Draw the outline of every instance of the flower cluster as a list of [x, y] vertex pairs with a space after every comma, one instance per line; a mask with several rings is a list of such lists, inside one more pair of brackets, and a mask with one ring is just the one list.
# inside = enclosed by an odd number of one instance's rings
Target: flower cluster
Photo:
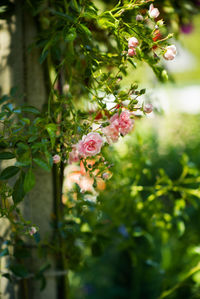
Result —
[[74, 163], [72, 162], [77, 162], [82, 158], [92, 157], [100, 153], [101, 149], [104, 144], [104, 136], [109, 144], [114, 143], [118, 141], [120, 135], [124, 136], [129, 133], [132, 129], [134, 125], [133, 113], [127, 110], [120, 112], [115, 113], [109, 120], [109, 125], [102, 128], [100, 133], [95, 132], [91, 132], [83, 136], [81, 141], [79, 141], [75, 146], [74, 144], [72, 150], [69, 154], [69, 161], [68, 159], [69, 164]]
[[129, 133], [132, 129], [134, 125], [134, 121], [132, 117], [131, 119], [131, 115], [133, 118], [133, 116], [130, 111], [124, 110], [119, 116], [119, 113], [115, 113], [111, 118], [110, 121], [110, 125], [106, 127], [102, 130], [106, 137], [109, 144], [113, 142], [117, 142], [120, 134], [123, 136], [124, 136]]
[[131, 37], [128, 41], [128, 49], [129, 47], [128, 52], [128, 56], [132, 57], [136, 55], [136, 48], [139, 44], [139, 43], [136, 37]]
[[[104, 118], [107, 117], [107, 122], [101, 123], [99, 128], [83, 136], [81, 140], [76, 144], [72, 145], [72, 149], [69, 154], [68, 163], [71, 164], [75, 162], [82, 160], [86, 161], [87, 158], [93, 157], [99, 154], [106, 141], [109, 144], [116, 143], [120, 136], [125, 136], [133, 129], [134, 125], [134, 119], [135, 115], [133, 111], [135, 110], [134, 104], [129, 106], [125, 108], [119, 104], [115, 106], [115, 111], [110, 118], [110, 111], [106, 110], [103, 111]], [[153, 37], [152, 37], [154, 44], [151, 50], [161, 49], [164, 59], [169, 60], [173, 60], [177, 54], [176, 47], [173, 45], [168, 46], [165, 48], [159, 47], [159, 41], [162, 40], [162, 36], [158, 28], [159, 26], [163, 25], [163, 21], [159, 20], [152, 33]], [[145, 18], [139, 14], [135, 17], [137, 22], [142, 22], [146, 20], [153, 19], [157, 19], [160, 14], [159, 10], [151, 4], [148, 11], [148, 16]], [[136, 37], [133, 36], [128, 39], [128, 56], [132, 57], [136, 55], [136, 50], [140, 43]], [[151, 113], [153, 111], [153, 107], [151, 104], [147, 104], [141, 107], [135, 109], [141, 110], [145, 114]], [[53, 161], [55, 164], [60, 163], [60, 156], [58, 155], [53, 156]], [[98, 112], [95, 118], [97, 122], [103, 117], [102, 112]], [[155, 56], [157, 54], [154, 52]]]
[[[134, 57], [136, 54], [136, 48], [138, 47], [139, 43], [138, 39], [135, 37], [130, 37], [128, 41], [128, 56], [130, 57]], [[175, 57], [177, 53], [177, 51], [175, 45], [169, 45], [171, 46], [167, 46], [164, 50], [164, 54], [163, 55], [164, 59], [169, 60], [173, 60]], [[148, 14], [151, 19], [156, 19], [159, 17], [160, 13], [158, 9], [152, 4], [151, 4], [149, 8]], [[156, 41], [161, 39], [162, 36], [161, 35], [160, 31], [157, 29], [154, 33], [153, 41], [156, 42]], [[136, 17], [136, 21], [138, 21], [139, 22], [144, 20], [143, 16], [139, 14]], [[159, 20], [159, 24], [163, 24], [163, 20]], [[156, 49], [158, 45], [154, 45], [152, 49]], [[155, 28], [158, 28], [157, 24]]]

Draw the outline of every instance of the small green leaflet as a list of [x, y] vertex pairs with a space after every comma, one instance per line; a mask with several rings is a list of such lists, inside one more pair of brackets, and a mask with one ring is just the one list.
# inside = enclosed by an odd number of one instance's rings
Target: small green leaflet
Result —
[[27, 193], [34, 187], [35, 183], [35, 176], [33, 172], [32, 173], [32, 169], [31, 167], [25, 175], [24, 184], [24, 192]]
[[22, 201], [25, 195], [24, 188], [24, 179], [25, 175], [22, 171], [19, 177], [14, 186], [13, 191], [12, 197], [15, 204], [17, 204]]
[[1, 152], [0, 155], [0, 160], [6, 160], [15, 158], [15, 155], [13, 153], [9, 152]]
[[49, 135], [51, 142], [52, 148], [54, 147], [55, 143], [56, 134], [57, 128], [56, 124], [52, 123], [51, 123], [47, 125], [46, 124], [46, 129]]
[[10, 166], [6, 168], [1, 172], [0, 176], [0, 180], [6, 180], [14, 176], [19, 172], [20, 168], [19, 168], [15, 166]]
[[34, 158], [33, 161], [40, 167], [47, 171], [50, 171], [50, 167], [47, 162], [39, 158]]

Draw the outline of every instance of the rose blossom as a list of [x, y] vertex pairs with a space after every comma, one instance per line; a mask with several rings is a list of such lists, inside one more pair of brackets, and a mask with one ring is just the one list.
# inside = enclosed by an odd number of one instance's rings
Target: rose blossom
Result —
[[94, 156], [100, 152], [103, 144], [103, 140], [99, 133], [93, 132], [83, 136], [81, 141], [78, 142], [77, 148], [80, 155], [81, 156], [83, 157]]
[[129, 111], [124, 111], [119, 115], [117, 112], [115, 115], [114, 114], [110, 120], [111, 124], [112, 124], [118, 129], [120, 133], [124, 136], [130, 132], [133, 127], [134, 123], [134, 120], [130, 118], [131, 114]]
[[32, 237], [37, 231], [36, 227], [32, 226], [29, 231], [29, 233]]
[[147, 104], [145, 104], [143, 108], [143, 111], [146, 113], [151, 113], [153, 110], [153, 105], [149, 103]]
[[136, 53], [135, 49], [130, 48], [129, 50], [128, 48], [128, 56], [132, 57], [136, 55]]
[[175, 57], [177, 53], [177, 51], [175, 45], [171, 45], [171, 46], [166, 47], [166, 51], [164, 55], [164, 58], [167, 60], [173, 60]]
[[136, 21], [143, 21], [143, 16], [138, 14], [136, 17]]
[[71, 164], [74, 162], [78, 162], [80, 160], [78, 151], [77, 146], [78, 145], [73, 145], [72, 148], [72, 150], [69, 154], [69, 156], [68, 163]]
[[138, 40], [136, 39], [138, 38], [132, 37], [130, 39], [129, 37], [128, 44], [128, 48], [136, 48], [139, 44]]
[[118, 141], [119, 135], [119, 130], [115, 125], [111, 123], [110, 125], [102, 129], [102, 131], [106, 136], [106, 138], [109, 144], [111, 144], [113, 141], [114, 143]]
[[160, 13], [158, 9], [153, 6], [155, 5], [151, 4], [149, 8], [149, 16], [152, 18], [157, 18], [158, 17]]
[[59, 155], [57, 155], [57, 154], [53, 156], [53, 162], [54, 164], [58, 164], [59, 163], [61, 159]]

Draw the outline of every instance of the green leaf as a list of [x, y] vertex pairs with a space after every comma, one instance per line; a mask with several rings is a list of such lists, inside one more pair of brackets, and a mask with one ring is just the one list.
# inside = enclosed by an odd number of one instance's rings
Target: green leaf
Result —
[[22, 201], [25, 195], [24, 188], [24, 179], [25, 175], [23, 171], [20, 176], [16, 182], [13, 189], [13, 193], [12, 195], [14, 203], [17, 204]]
[[65, 41], [69, 42], [74, 41], [77, 35], [76, 33], [76, 29], [75, 28], [71, 28], [68, 32], [65, 38]]
[[10, 145], [2, 140], [0, 142], [0, 149], [4, 149], [8, 147]]
[[28, 140], [28, 142], [32, 142], [36, 140], [37, 140], [38, 136], [36, 135], [31, 136]]
[[79, 8], [78, 4], [76, 0], [71, 0], [70, 2], [70, 6], [73, 7], [71, 8], [78, 12], [80, 12], [80, 6]]
[[60, 12], [56, 11], [53, 9], [49, 9], [49, 11], [53, 14], [65, 19], [73, 23], [75, 22], [75, 19], [70, 15]]
[[79, 29], [82, 31], [80, 32], [86, 33], [84, 34], [88, 37], [91, 37], [92, 35], [91, 31], [83, 24], [79, 24]]
[[1, 152], [0, 155], [0, 160], [6, 160], [15, 158], [15, 155], [13, 153], [9, 152]]
[[32, 106], [25, 106], [21, 107], [21, 108], [23, 112], [27, 112], [35, 114], [40, 114], [40, 111], [36, 108]]
[[24, 278], [28, 275], [28, 270], [21, 264], [14, 264], [10, 266], [10, 270], [12, 271], [14, 275]]
[[40, 56], [39, 61], [41, 65], [45, 60], [48, 54], [48, 50], [47, 50], [43, 52]]
[[115, 28], [115, 24], [116, 20], [110, 11], [108, 11], [104, 12], [100, 17], [99, 15], [98, 19], [100, 26], [104, 27], [104, 28], [108, 27]]
[[46, 125], [46, 129], [48, 132], [51, 142], [52, 148], [53, 148], [55, 144], [55, 140], [57, 128], [56, 124], [53, 123], [51, 124]]
[[15, 166], [10, 166], [6, 168], [1, 172], [0, 176], [0, 180], [6, 180], [14, 176], [19, 172], [20, 168], [19, 168]]
[[43, 160], [40, 158], [34, 158], [33, 160], [38, 166], [47, 171], [50, 171], [50, 167], [47, 162]]
[[7, 95], [5, 95], [1, 97], [0, 100], [0, 104], [2, 104], [11, 98]]
[[43, 264], [40, 268], [38, 272], [36, 273], [36, 277], [39, 277], [41, 275], [47, 270], [51, 268], [51, 264], [47, 262], [48, 263]]
[[0, 257], [6, 256], [9, 255], [8, 248], [6, 248], [0, 252]]
[[24, 184], [24, 192], [27, 193], [34, 187], [35, 183], [35, 176], [33, 172], [32, 173], [32, 169], [31, 167], [25, 175]]

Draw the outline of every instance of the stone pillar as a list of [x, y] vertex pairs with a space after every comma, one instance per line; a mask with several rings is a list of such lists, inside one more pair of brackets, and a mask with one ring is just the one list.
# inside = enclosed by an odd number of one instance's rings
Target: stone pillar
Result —
[[[8, 18], [0, 21], [0, 94], [8, 94], [11, 88], [17, 86], [19, 96], [18, 103], [26, 102], [27, 104], [32, 105], [40, 109], [47, 100], [47, 92], [45, 82], [44, 68], [39, 63], [39, 53], [37, 49], [33, 49], [28, 51], [28, 47], [32, 44], [37, 33], [37, 29], [34, 18], [24, 9], [24, 0], [15, 0], [12, 15]], [[52, 175], [43, 171], [38, 169], [36, 175], [36, 185], [32, 191], [26, 197], [21, 206], [22, 212], [26, 220], [29, 220], [40, 228], [41, 239], [51, 237], [51, 230], [50, 223], [53, 210], [53, 192]], [[47, 276], [47, 285], [44, 291], [40, 293], [40, 282], [28, 279], [28, 299], [56, 299], [56, 279], [52, 276]], [[0, 298], [7, 299], [24, 299], [17, 294], [12, 285], [9, 284], [6, 278], [2, 278], [0, 286]], [[0, 236], [4, 238], [8, 237], [9, 233], [9, 224], [5, 221], [0, 219]], [[37, 253], [33, 251], [34, 260], [30, 261], [34, 268], [39, 268], [41, 265], [41, 260], [37, 259]], [[46, 261], [50, 261], [52, 265], [51, 272], [55, 269], [54, 261], [52, 257], [46, 256]], [[6, 259], [2, 259], [1, 272], [5, 266]], [[44, 259], [42, 262], [45, 263]]]

